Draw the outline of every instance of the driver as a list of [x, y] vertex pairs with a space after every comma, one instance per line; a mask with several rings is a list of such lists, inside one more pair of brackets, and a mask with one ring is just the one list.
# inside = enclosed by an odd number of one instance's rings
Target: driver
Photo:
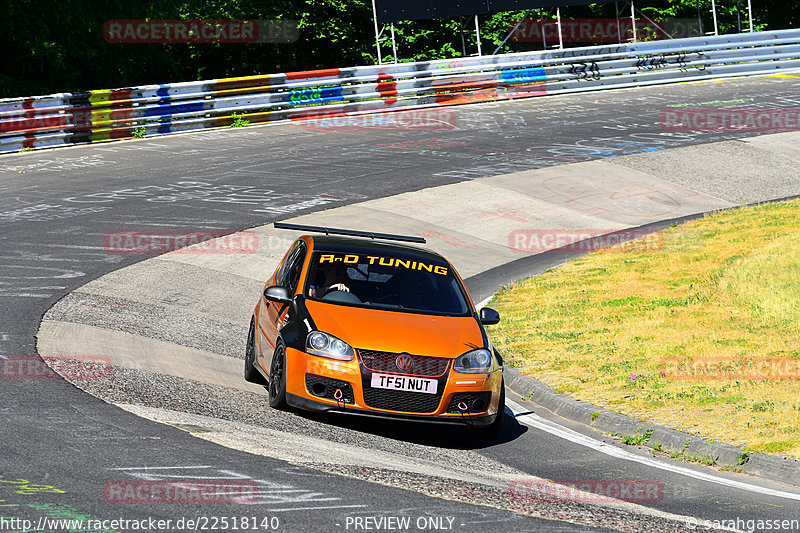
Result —
[[347, 271], [348, 266], [343, 263], [334, 263], [321, 270], [322, 280], [319, 279], [320, 275], [318, 274], [316, 283], [310, 286], [309, 293], [310, 297], [321, 298], [333, 291], [351, 292], [349, 288], [345, 283], [349, 278]]

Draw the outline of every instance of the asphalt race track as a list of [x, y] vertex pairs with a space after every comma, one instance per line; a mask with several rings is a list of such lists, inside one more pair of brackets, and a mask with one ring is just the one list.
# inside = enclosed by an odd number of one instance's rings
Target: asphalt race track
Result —
[[[173, 521], [160, 527], [145, 523], [72, 528], [79, 531], [196, 530], [178, 519], [204, 519], [208, 530], [232, 530], [212, 523], [222, 517], [253, 517], [258, 530], [301, 531], [391, 530], [392, 518], [410, 517], [409, 530], [504, 531], [580, 531], [607, 530], [674, 531], [699, 528], [697, 520], [800, 520], [800, 490], [793, 486], [652, 458], [643, 450], [619, 447], [588, 428], [567, 422], [511, 395], [509, 405], [518, 416], [508, 421], [499, 443], [475, 443], [442, 431], [270, 412], [261, 394], [130, 369], [116, 369], [110, 384], [87, 384], [97, 395], [133, 405], [125, 410], [95, 398], [62, 379], [0, 379], [0, 531], [65, 531], [43, 519], [84, 518]], [[776, 76], [594, 93], [454, 108], [438, 128], [408, 130], [284, 125], [225, 130], [0, 157], [0, 309], [0, 357], [36, 356], [37, 335], [43, 315], [58, 301], [89, 282], [149, 257], [108, 253], [103, 244], [107, 231], [203, 228], [231, 232], [363, 201], [465, 181], [586, 161], [654, 154], [670, 149], [742, 138], [742, 133], [666, 133], [659, 126], [660, 111], [690, 106], [788, 108], [800, 106], [797, 77]], [[664, 495], [640, 504], [559, 501], [533, 504], [510, 497], [507, 488], [522, 476], [559, 480], [651, 480], [662, 484]], [[112, 489], [123, 483], [160, 480], [222, 481], [255, 488], [255, 497], [249, 501], [174, 505], [118, 503]], [[730, 202], [744, 202], [756, 192], [766, 199], [800, 194], [796, 169], [778, 164], [767, 184], [738, 183], [735, 176], [707, 176], [706, 191], [735, 189]], [[356, 460], [325, 461], [324, 450], [344, 456], [354, 446], [374, 454], [368, 467]], [[181, 412], [185, 418], [162, 425], [125, 411], [156, 419], [163, 415], [150, 406]], [[281, 450], [256, 450], [276, 434], [298, 436]], [[202, 436], [205, 432], [231, 435], [224, 447]], [[3, 517], [27, 518], [32, 523], [5, 528]], [[675, 168], [675, 179], [690, 187], [693, 175]], [[219, 332], [207, 331], [201, 345], [213, 349]], [[392, 468], [393, 461], [419, 462], [427, 468]], [[243, 428], [254, 436], [247, 446], [233, 437]], [[174, 336], [192, 326], [172, 322]], [[100, 303], [91, 310], [100, 317], [110, 313]], [[294, 451], [292, 462], [279, 458]]]

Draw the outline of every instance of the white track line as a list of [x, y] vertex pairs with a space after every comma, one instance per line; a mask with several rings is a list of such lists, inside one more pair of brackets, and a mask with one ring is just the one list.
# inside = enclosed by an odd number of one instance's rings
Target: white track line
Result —
[[645, 457], [637, 455], [613, 445], [600, 441], [550, 421], [530, 412], [515, 402], [506, 399], [506, 405], [513, 411], [517, 421], [530, 427], [538, 429], [577, 444], [584, 446], [613, 457], [639, 463], [654, 468], [728, 487], [764, 495], [793, 500], [800, 501], [800, 494], [782, 491], [716, 476], [706, 472], [690, 469], [674, 464], [665, 463], [650, 457]]

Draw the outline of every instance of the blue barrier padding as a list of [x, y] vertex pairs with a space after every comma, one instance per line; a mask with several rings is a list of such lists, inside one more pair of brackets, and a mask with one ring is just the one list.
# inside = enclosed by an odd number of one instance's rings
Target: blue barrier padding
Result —
[[540, 67], [536, 67], [534, 68], [530, 68], [510, 70], [502, 70], [500, 73], [500, 80], [510, 82], [544, 81], [547, 79], [544, 68]]
[[205, 103], [203, 102], [179, 104], [170, 104], [168, 101], [163, 103], [159, 102], [155, 107], [146, 110], [144, 116], [162, 116], [183, 113], [201, 111], [205, 109]]
[[288, 91], [289, 96], [288, 101], [294, 104], [321, 103], [336, 101], [340, 101], [344, 99], [342, 95], [342, 87], [331, 87], [329, 88], [319, 88], [299, 89]]

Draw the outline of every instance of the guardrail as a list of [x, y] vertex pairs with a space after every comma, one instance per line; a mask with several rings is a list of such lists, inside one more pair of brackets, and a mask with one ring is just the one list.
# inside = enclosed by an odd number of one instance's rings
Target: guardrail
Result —
[[774, 31], [567, 49], [390, 65], [355, 67], [125, 88], [7, 99], [0, 99], [0, 153], [132, 137], [135, 129], [143, 128], [146, 136], [158, 135], [231, 125], [234, 112], [253, 123], [306, 119], [508, 99], [593, 90], [767, 73], [800, 68], [800, 30]]

